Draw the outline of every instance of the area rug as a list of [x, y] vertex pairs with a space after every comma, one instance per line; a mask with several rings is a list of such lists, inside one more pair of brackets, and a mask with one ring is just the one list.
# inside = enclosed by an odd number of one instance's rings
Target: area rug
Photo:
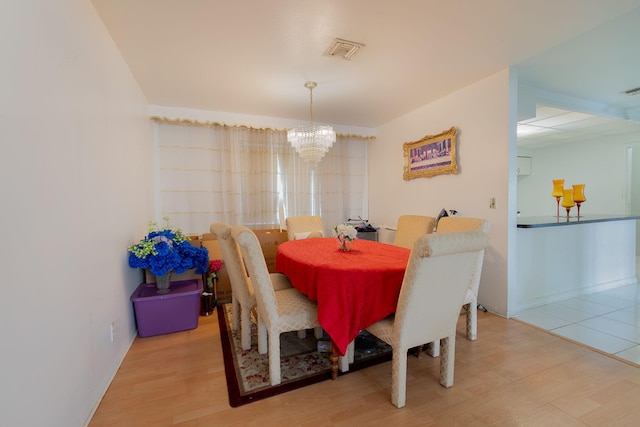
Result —
[[[252, 348], [244, 352], [241, 347], [241, 330], [234, 331], [232, 325], [231, 304], [220, 304], [217, 308], [230, 406], [235, 407], [331, 379], [331, 373], [329, 365], [329, 352], [318, 352], [318, 341], [324, 344], [330, 341], [326, 333], [319, 341], [315, 338], [313, 330], [308, 330], [305, 338], [299, 338], [297, 332], [281, 333], [281, 367], [282, 383], [276, 386], [271, 386], [269, 380], [269, 367], [268, 354], [260, 355], [257, 349], [257, 328], [254, 321], [252, 325]], [[350, 365], [349, 371], [338, 375], [344, 375], [371, 366], [391, 360], [392, 354], [391, 347], [363, 330], [356, 340], [354, 364]]]

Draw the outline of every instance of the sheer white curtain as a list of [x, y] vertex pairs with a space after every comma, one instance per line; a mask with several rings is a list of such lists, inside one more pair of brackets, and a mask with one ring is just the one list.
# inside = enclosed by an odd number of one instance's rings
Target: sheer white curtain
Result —
[[367, 214], [367, 141], [357, 137], [340, 137], [315, 170], [308, 168], [286, 141], [286, 131], [214, 124], [189, 124], [172, 121], [155, 121], [158, 158], [157, 180], [159, 203], [158, 218], [169, 216], [172, 225], [190, 234], [208, 233], [210, 223], [216, 221], [246, 225], [254, 229], [279, 228], [284, 222], [285, 216], [308, 215], [321, 215], [328, 229], [339, 222]]
[[368, 219], [368, 161], [367, 157], [368, 147], [368, 141], [354, 137], [344, 137], [338, 136], [336, 142], [319, 165], [316, 183], [317, 194], [316, 198], [325, 226], [330, 228], [351, 218]]

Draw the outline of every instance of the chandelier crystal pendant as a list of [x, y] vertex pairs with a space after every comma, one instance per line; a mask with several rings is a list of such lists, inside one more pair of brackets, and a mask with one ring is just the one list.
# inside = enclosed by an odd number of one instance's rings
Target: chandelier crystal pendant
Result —
[[289, 130], [286, 137], [292, 146], [304, 161], [312, 166], [316, 166], [336, 140], [336, 134], [331, 126], [313, 124], [313, 115], [312, 108], [313, 98], [312, 91], [317, 86], [317, 82], [307, 81], [304, 86], [310, 90], [310, 104], [309, 108], [310, 116], [310, 120], [309, 125], [299, 126]]

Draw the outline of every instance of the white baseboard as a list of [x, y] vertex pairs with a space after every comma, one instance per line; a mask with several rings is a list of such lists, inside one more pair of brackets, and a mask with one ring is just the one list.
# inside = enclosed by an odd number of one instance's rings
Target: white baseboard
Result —
[[523, 302], [518, 306], [512, 316], [516, 316], [520, 311], [556, 302], [589, 294], [628, 285], [638, 285], [638, 280], [637, 276], [634, 276], [623, 279], [599, 284], [586, 288], [582, 288], [568, 292], [560, 293]]
[[129, 339], [128, 344], [123, 346], [114, 361], [104, 378], [100, 386], [97, 390], [96, 395], [93, 399], [94, 403], [88, 416], [84, 423], [84, 427], [87, 427], [100, 404], [110, 385], [118, 371], [137, 335], [137, 330], [133, 330], [133, 334]]

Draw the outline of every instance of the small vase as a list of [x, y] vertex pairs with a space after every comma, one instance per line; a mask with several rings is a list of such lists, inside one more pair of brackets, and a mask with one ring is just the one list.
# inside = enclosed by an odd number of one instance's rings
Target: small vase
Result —
[[338, 249], [341, 251], [350, 251], [352, 247], [352, 241], [345, 237], [339, 236], [337, 237], [338, 243]]
[[201, 300], [200, 315], [205, 316], [209, 316], [213, 311], [217, 304], [216, 298], [218, 277], [212, 274], [207, 277], [206, 284], [204, 290], [201, 295]]
[[206, 279], [203, 291], [215, 294], [216, 292], [217, 287], [218, 279], [217, 275], [211, 274], [209, 274], [206, 278]]
[[156, 289], [157, 287], [156, 293], [159, 294], [164, 294], [168, 293], [170, 289], [171, 279], [171, 271], [170, 271], [165, 274], [161, 276], [156, 276]]
[[200, 316], [208, 316], [212, 314], [217, 304], [214, 292], [205, 292], [201, 293], [201, 297]]

